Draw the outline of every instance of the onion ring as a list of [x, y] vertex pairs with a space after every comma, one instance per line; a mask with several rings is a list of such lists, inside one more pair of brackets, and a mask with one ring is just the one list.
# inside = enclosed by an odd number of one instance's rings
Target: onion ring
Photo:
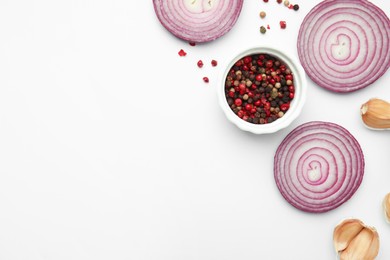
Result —
[[278, 188], [282, 195], [290, 204], [299, 209], [306, 212], [317, 213], [322, 213], [336, 208], [351, 198], [361, 184], [364, 173], [364, 157], [360, 146], [356, 139], [344, 128], [339, 125], [328, 122], [313, 121], [302, 125], [296, 128], [288, 134], [277, 149], [274, 159], [274, 177]]
[[327, 0], [318, 4], [308, 13], [300, 27], [297, 44], [298, 54], [303, 67], [308, 75], [315, 83], [324, 88], [336, 92], [346, 93], [361, 89], [373, 83], [385, 73], [390, 66], [390, 20], [380, 8], [366, 0]]
[[243, 0], [153, 0], [154, 8], [157, 16], [163, 26], [174, 35], [179, 38], [190, 42], [199, 43], [211, 41], [217, 39], [231, 30], [238, 18], [242, 8]]

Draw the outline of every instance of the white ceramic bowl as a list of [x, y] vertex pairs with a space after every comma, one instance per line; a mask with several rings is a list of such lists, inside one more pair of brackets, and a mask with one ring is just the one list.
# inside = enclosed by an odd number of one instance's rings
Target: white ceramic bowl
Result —
[[[227, 65], [222, 77], [217, 91], [219, 103], [227, 118], [234, 124], [242, 130], [251, 132], [255, 134], [260, 134], [273, 133], [282, 129], [290, 125], [292, 121], [296, 119], [300, 113], [305, 102], [307, 85], [306, 75], [298, 60], [277, 49], [270, 47], [255, 47], [242, 51], [233, 57]], [[258, 54], [261, 53], [265, 53], [273, 56], [284, 62], [291, 70], [294, 76], [295, 95], [290, 104], [290, 107], [284, 115], [284, 116], [270, 123], [264, 124], [256, 124], [245, 121], [237, 116], [231, 109], [228, 104], [225, 95], [225, 84], [226, 78], [230, 70], [237, 60], [249, 55]]]

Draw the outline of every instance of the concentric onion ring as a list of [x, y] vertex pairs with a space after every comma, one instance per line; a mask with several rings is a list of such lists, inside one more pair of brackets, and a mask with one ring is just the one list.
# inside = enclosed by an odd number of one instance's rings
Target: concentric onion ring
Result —
[[361, 184], [364, 173], [364, 157], [360, 146], [356, 139], [344, 128], [334, 123], [314, 121], [301, 125], [288, 134], [277, 149], [274, 160], [274, 177], [278, 188], [283, 196], [290, 204], [299, 209], [307, 212], [318, 213], [325, 212], [336, 208], [351, 198]]
[[174, 35], [177, 37], [190, 42], [198, 42], [198, 43], [211, 41], [217, 39], [231, 30], [238, 18], [242, 8], [243, 0], [153, 0], [154, 8], [158, 18], [163, 26]]
[[385, 73], [390, 66], [390, 20], [382, 10], [367, 0], [326, 0], [314, 7], [305, 18], [300, 28], [297, 45], [299, 58], [305, 70], [310, 78], [321, 87], [337, 92], [352, 92], [370, 85]]

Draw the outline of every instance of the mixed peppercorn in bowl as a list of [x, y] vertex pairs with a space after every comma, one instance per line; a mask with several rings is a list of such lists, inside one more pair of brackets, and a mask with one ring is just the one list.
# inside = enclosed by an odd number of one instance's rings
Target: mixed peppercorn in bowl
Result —
[[306, 76], [299, 62], [283, 52], [271, 47], [254, 47], [241, 52], [233, 58], [227, 66], [222, 78], [218, 91], [219, 101], [221, 107], [229, 120], [243, 130], [257, 134], [272, 133], [284, 128], [288, 126], [300, 113], [305, 102], [306, 90]]

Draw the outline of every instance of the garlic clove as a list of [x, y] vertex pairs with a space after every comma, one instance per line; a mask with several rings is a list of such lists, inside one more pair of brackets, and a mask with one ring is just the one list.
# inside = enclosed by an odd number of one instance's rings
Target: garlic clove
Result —
[[385, 197], [383, 202], [383, 206], [386, 220], [389, 224], [390, 222], [390, 193], [388, 193]]
[[365, 227], [358, 233], [356, 237], [352, 239], [352, 240], [348, 246], [345, 250], [341, 252], [340, 256], [340, 260], [355, 260], [360, 259], [369, 260], [374, 259], [377, 255], [379, 251], [379, 240], [374, 242], [374, 240], [377, 240], [377, 236], [375, 235], [376, 231], [373, 229]]
[[370, 128], [376, 130], [383, 129], [390, 129], [390, 103], [383, 100], [376, 98], [374, 98], [369, 100], [361, 106], [360, 111], [362, 119], [365, 125]]
[[374, 236], [370, 247], [365, 256], [363, 259], [368, 259], [366, 260], [375, 259], [379, 252], [380, 243], [379, 242], [379, 236], [377, 232], [374, 228], [371, 228], [371, 232], [372, 231]]
[[335, 248], [338, 253], [340, 260], [352, 260], [361, 259], [368, 260], [375, 259], [379, 252], [379, 248], [380, 244], [379, 240], [379, 236], [375, 228], [366, 226], [361, 220], [357, 219], [348, 219], [343, 221], [335, 227], [333, 236], [334, 244]]
[[364, 226], [363, 222], [357, 219], [347, 219], [340, 223], [335, 229], [333, 238], [334, 246], [337, 252], [344, 251], [342, 250], [346, 249], [349, 244], [352, 240], [352, 239], [356, 237], [358, 233], [362, 230]]

